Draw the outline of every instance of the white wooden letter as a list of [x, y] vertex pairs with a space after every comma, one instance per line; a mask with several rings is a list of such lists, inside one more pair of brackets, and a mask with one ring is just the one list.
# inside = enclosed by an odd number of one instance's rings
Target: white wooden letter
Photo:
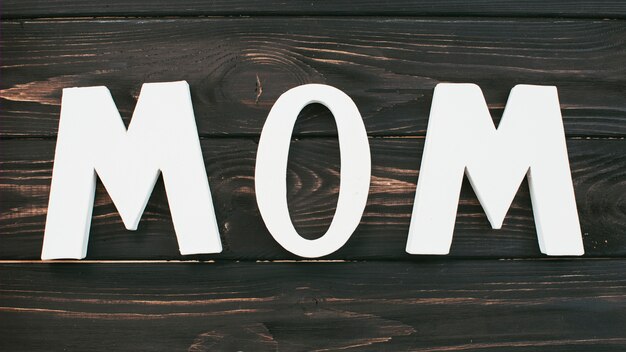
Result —
[[221, 244], [195, 122], [188, 84], [184, 81], [174, 82], [144, 84], [129, 127], [127, 131], [108, 89], [104, 87], [69, 88], [63, 90], [61, 113], [42, 255], [42, 259], [84, 258], [86, 254], [94, 199], [97, 173], [115, 204], [127, 229], [135, 231], [160, 172], [162, 172], [173, 222], [181, 254], [214, 253], [221, 252]]
[[448, 254], [450, 249], [463, 176], [465, 172], [493, 228], [499, 229], [523, 178], [528, 175], [530, 192], [540, 250], [547, 255], [582, 255], [584, 251], [568, 158], [563, 125], [556, 87], [544, 86], [518, 85], [512, 89], [499, 128], [495, 128], [480, 88], [473, 84], [440, 84], [435, 88], [406, 250], [411, 254]]
[[[368, 196], [371, 171], [371, 163], [368, 139], [361, 115], [351, 98], [340, 90], [330, 86], [318, 84], [308, 84], [291, 89], [280, 96], [272, 108], [264, 125], [258, 147], [255, 175], [256, 198], [261, 215], [268, 229], [277, 242], [291, 252], [302, 257], [314, 258], [330, 254], [343, 246], [359, 224]], [[298, 234], [291, 221], [287, 203], [286, 171], [292, 131], [300, 111], [310, 103], [319, 103], [325, 105], [332, 113], [336, 121], [341, 155], [341, 166], [340, 187], [336, 212], [329, 228], [323, 236], [314, 240], [304, 239]]]

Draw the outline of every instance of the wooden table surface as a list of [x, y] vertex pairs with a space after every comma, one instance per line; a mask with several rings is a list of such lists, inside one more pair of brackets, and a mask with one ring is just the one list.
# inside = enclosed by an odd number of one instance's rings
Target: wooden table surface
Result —
[[[227, 1], [169, 0], [149, 1], [6, 0], [1, 4], [0, 83], [0, 351], [266, 351], [381, 351], [626, 351], [626, 2], [617, 0], [444, 1]], [[142, 83], [188, 80], [224, 248], [222, 254], [185, 256], [179, 255], [162, 179], [158, 182], [136, 233], [127, 231], [102, 184], [98, 183], [87, 259], [43, 264], [40, 257], [54, 154], [62, 87], [107, 85], [127, 124]], [[452, 248], [449, 256], [411, 256], [404, 251], [434, 86], [441, 82], [471, 82], [481, 86], [496, 124], [500, 120], [510, 89], [518, 83], [558, 86], [586, 254], [580, 258], [549, 258], [539, 252], [527, 181], [522, 184], [501, 230], [492, 230], [468, 181], [464, 181]], [[253, 174], [259, 134], [272, 104], [285, 90], [306, 83], [325, 83], [343, 90], [354, 99], [364, 118], [372, 153], [372, 179], [368, 203], [359, 227], [343, 248], [321, 260], [303, 261], [283, 249], [266, 230], [256, 206]], [[328, 228], [336, 206], [340, 169], [336, 128], [330, 112], [317, 104], [303, 109], [293, 134], [288, 169], [288, 201], [295, 226], [305, 238], [316, 238]]]

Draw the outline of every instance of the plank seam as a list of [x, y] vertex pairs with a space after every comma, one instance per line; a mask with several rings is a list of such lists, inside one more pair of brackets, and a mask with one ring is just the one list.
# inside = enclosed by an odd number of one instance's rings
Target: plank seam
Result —
[[[239, 134], [217, 135], [208, 135], [199, 135], [200, 140], [222, 139], [226, 140], [237, 139], [259, 140], [260, 136], [259, 134]], [[38, 140], [47, 141], [53, 141], [57, 139], [57, 135], [43, 135], [23, 136], [9, 135], [1, 136], [0, 134], [0, 141], [18, 140], [29, 141], [34, 141]], [[603, 136], [601, 135], [566, 135], [566, 140], [613, 140], [617, 141], [622, 140], [626, 140], [626, 135]], [[426, 134], [412, 135], [382, 135], [374, 134], [367, 137], [370, 139], [424, 139]], [[294, 134], [291, 140], [312, 139], [321, 139], [338, 138], [337, 134]]]
[[305, 17], [314, 18], [369, 18], [426, 19], [450, 19], [454, 18], [471, 19], [538, 19], [591, 20], [626, 20], [626, 14], [606, 14], [602, 15], [576, 14], [547, 14], [543, 15], [533, 14], [506, 14], [456, 13], [452, 12], [447, 14], [435, 13], [406, 14], [398, 15], [392, 13], [384, 14], [363, 14], [343, 12], [334, 13], [315, 13], [289, 14], [253, 12], [246, 12], [237, 14], [225, 12], [223, 13], [218, 12], [209, 14], [190, 14], [176, 13], [165, 15], [152, 14], [140, 15], [128, 15], [84, 14], [31, 15], [9, 14], [3, 14], [4, 23], [19, 22], [30, 20], [55, 21], [62, 21], [75, 20], [79, 21], [92, 20], [123, 20], [127, 19], [152, 20], [190, 19], [231, 18], [250, 18], [254, 17], [269, 18], [301, 18]]
[[39, 260], [12, 260], [10, 259], [0, 260], [0, 265], [11, 264], [32, 264], [36, 265], [45, 264], [215, 264], [238, 263], [266, 263], [270, 264], [299, 263], [365, 263], [378, 262], [399, 263], [403, 262], [412, 263], [425, 263], [453, 261], [548, 261], [560, 262], [577, 261], [626, 260], [625, 256], [583, 257], [482, 257], [454, 256], [442, 258], [438, 258], [427, 256], [411, 260], [404, 258], [395, 259], [391, 258], [369, 259], [217, 259], [205, 260], [191, 259], [187, 260], [175, 259], [144, 260], [140, 259], [131, 260], [127, 259], [122, 259], [118, 260], [110, 259], [96, 260], [92, 259], [78, 260], [49, 260], [45, 261]]

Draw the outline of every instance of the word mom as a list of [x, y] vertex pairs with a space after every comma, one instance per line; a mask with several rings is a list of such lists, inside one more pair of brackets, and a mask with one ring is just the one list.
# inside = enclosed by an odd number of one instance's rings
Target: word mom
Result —
[[[158, 176], [162, 173], [175, 230], [181, 254], [220, 253], [222, 248], [196, 126], [188, 83], [182, 81], [143, 84], [130, 126], [126, 129], [108, 89], [104, 87], [67, 88], [63, 90], [60, 121], [42, 254], [42, 259], [81, 258], [86, 256], [97, 176], [101, 178], [127, 229], [136, 230]], [[500, 126], [495, 128], [480, 87], [472, 84], [440, 84], [435, 87], [406, 249], [409, 254], [447, 254], [450, 250], [463, 175], [467, 175], [493, 228], [500, 228], [522, 180], [528, 178], [540, 250], [547, 255], [580, 255], [584, 252], [556, 87], [519, 85], [512, 88]], [[313, 258], [330, 254], [343, 246], [359, 224], [368, 196], [371, 172], [371, 161], [368, 139], [361, 115], [350, 97], [334, 87], [309, 83], [292, 89], [280, 96], [271, 110], [261, 133], [257, 155], [255, 174], [256, 198], [261, 215], [271, 235], [286, 249], [299, 256]], [[326, 233], [317, 240], [301, 238], [291, 222], [287, 204], [286, 172], [291, 134], [299, 112], [310, 103], [321, 103], [331, 111], [336, 121], [341, 157], [341, 178], [336, 213]]]

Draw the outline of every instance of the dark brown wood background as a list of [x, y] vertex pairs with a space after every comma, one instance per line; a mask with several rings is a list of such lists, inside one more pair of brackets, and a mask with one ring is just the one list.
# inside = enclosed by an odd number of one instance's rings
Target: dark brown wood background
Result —
[[[626, 3], [618, 0], [590, 1], [543, 0], [348, 1], [149, 1], [4, 0], [1, 8], [0, 141], [0, 351], [98, 350], [225, 351], [305, 350], [520, 351], [626, 350]], [[39, 262], [53, 161], [62, 87], [107, 85], [127, 123], [142, 82], [188, 80], [225, 251], [218, 255], [180, 256], [162, 182], [158, 183], [137, 232], [126, 231], [106, 191], [98, 184], [87, 260], [58, 263]], [[438, 82], [474, 82], [481, 86], [497, 123], [511, 88], [520, 83], [558, 86], [586, 252], [583, 258], [549, 258], [539, 253], [527, 183], [523, 184], [500, 231], [491, 229], [471, 187], [464, 183], [451, 255], [442, 257], [410, 256], [404, 250], [433, 89]], [[370, 138], [373, 170], [369, 200], [361, 224], [345, 247], [320, 261], [301, 261], [280, 247], [267, 232], [256, 207], [253, 177], [258, 136], [272, 104], [285, 90], [304, 83], [325, 83], [342, 89], [354, 99], [363, 116]], [[339, 183], [339, 154], [334, 121], [326, 109], [312, 105], [303, 111], [293, 135], [288, 172], [289, 203], [295, 225], [307, 239], [321, 235], [331, 222]]]

